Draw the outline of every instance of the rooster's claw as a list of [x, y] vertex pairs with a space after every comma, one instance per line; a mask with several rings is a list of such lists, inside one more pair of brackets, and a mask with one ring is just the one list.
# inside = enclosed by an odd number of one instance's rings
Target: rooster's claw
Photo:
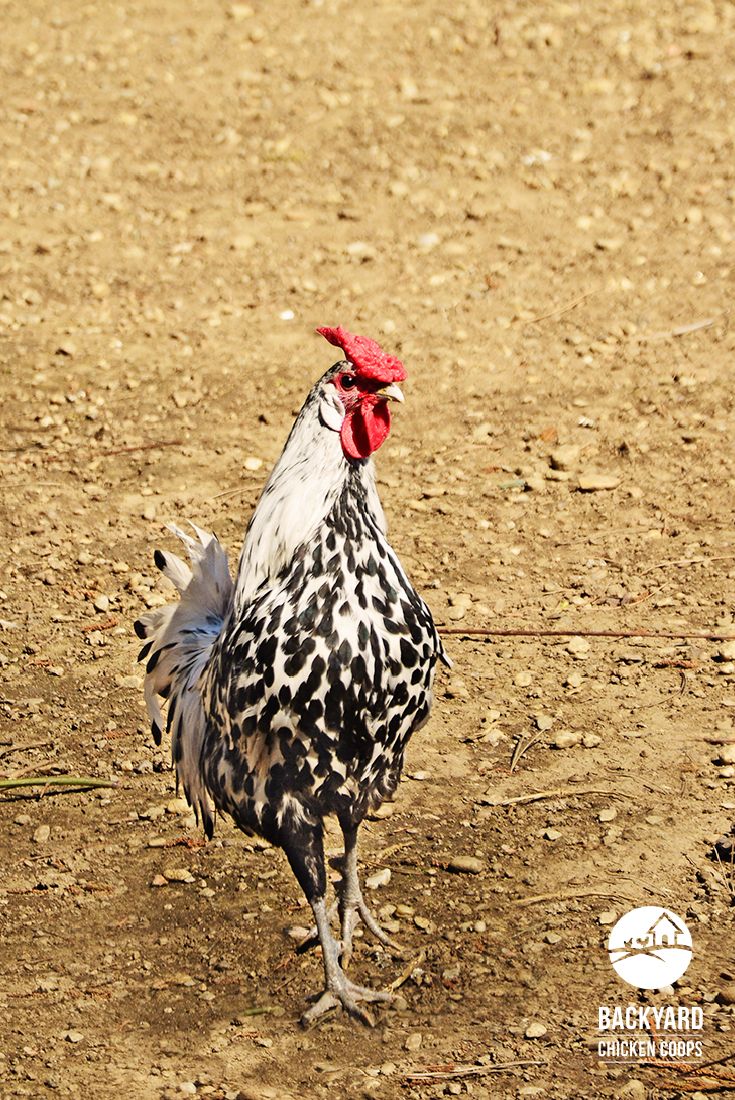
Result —
[[375, 1021], [371, 1013], [358, 1002], [391, 1002], [394, 996], [389, 992], [377, 991], [354, 984], [342, 975], [342, 980], [337, 983], [334, 989], [328, 989], [318, 996], [314, 1004], [301, 1017], [301, 1026], [308, 1028], [329, 1011], [340, 1006], [350, 1015], [359, 1020], [367, 1026], [374, 1027]]

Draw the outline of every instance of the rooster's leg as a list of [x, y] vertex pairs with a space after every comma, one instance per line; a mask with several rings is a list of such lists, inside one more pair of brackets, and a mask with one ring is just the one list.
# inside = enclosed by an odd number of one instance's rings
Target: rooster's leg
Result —
[[343, 823], [342, 827], [345, 845], [345, 851], [342, 871], [343, 875], [339, 901], [339, 907], [341, 922], [342, 953], [341, 954], [342, 964], [346, 969], [352, 954], [352, 939], [358, 915], [370, 932], [382, 943], [400, 952], [400, 948], [387, 934], [382, 928], [364, 900], [359, 882], [357, 863], [357, 827]]
[[302, 822], [297, 830], [293, 828], [280, 842], [285, 851], [295, 875], [313, 910], [322, 951], [325, 977], [325, 990], [302, 1016], [302, 1023], [307, 1026], [331, 1009], [340, 1005], [349, 1013], [372, 1027], [374, 1023], [373, 1018], [360, 1002], [380, 1002], [393, 1000], [389, 992], [374, 991], [354, 984], [345, 975], [339, 960], [340, 948], [331, 931], [325, 899], [326, 884], [321, 823], [314, 825]]

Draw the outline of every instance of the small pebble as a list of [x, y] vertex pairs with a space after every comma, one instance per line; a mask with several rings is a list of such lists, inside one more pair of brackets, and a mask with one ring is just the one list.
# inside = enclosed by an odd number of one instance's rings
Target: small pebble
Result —
[[467, 610], [466, 606], [456, 606], [448, 608], [447, 617], [453, 621], [459, 621], [464, 618]]
[[592, 492], [612, 490], [616, 488], [620, 483], [620, 478], [613, 475], [607, 475], [601, 474], [589, 473], [587, 474], [580, 474], [578, 481], [579, 490], [583, 492]]
[[370, 820], [382, 820], [390, 818], [395, 812], [395, 804], [388, 802], [386, 802], [367, 815]]
[[418, 1051], [422, 1045], [422, 1034], [419, 1032], [413, 1032], [407, 1037], [404, 1045], [406, 1050], [413, 1052]]
[[610, 807], [601, 810], [598, 815], [598, 821], [603, 823], [610, 822], [616, 819], [617, 815], [617, 809]]
[[190, 883], [195, 881], [194, 877], [187, 868], [179, 868], [174, 867], [170, 868], [165, 868], [162, 873], [167, 882], [173, 882]]
[[187, 814], [191, 811], [189, 805], [186, 799], [182, 798], [173, 798], [165, 805], [165, 812], [169, 814]]
[[615, 924], [617, 918], [617, 914], [615, 911], [609, 910], [600, 913], [598, 917], [598, 923], [603, 926]]
[[525, 490], [533, 492], [543, 492], [546, 486], [543, 478], [536, 475], [530, 475], [525, 480]]
[[420, 235], [417, 240], [418, 245], [423, 249], [429, 250], [435, 247], [440, 243], [441, 239], [437, 233], [433, 232], [427, 232]]
[[104, 594], [100, 594], [94, 599], [93, 606], [98, 612], [108, 612], [110, 605], [110, 600], [108, 596]]
[[544, 830], [542, 834], [543, 838], [553, 842], [562, 838], [563, 834], [559, 829], [551, 827]]
[[549, 454], [549, 463], [552, 469], [560, 471], [568, 471], [574, 468], [578, 461], [581, 449], [579, 446], [570, 444], [557, 447]]
[[298, 943], [303, 942], [309, 934], [309, 930], [305, 926], [295, 925], [288, 928], [286, 933], [288, 937]]
[[247, 251], [255, 245], [255, 238], [251, 235], [247, 233], [237, 233], [231, 240], [231, 248], [235, 251]]
[[588, 654], [590, 650], [590, 642], [586, 639], [580, 636], [574, 636], [567, 642], [566, 651], [576, 659], [584, 659]]
[[646, 1100], [647, 1095], [647, 1091], [646, 1087], [642, 1081], [638, 1079], [631, 1079], [615, 1090], [614, 1096], [626, 1100]]
[[347, 245], [346, 252], [351, 257], [363, 261], [372, 260], [376, 255], [376, 249], [371, 245], [365, 241], [357, 240]]
[[563, 730], [558, 732], [554, 737], [551, 743], [554, 748], [561, 749], [567, 749], [575, 746], [579, 744], [582, 738], [580, 733], [576, 731]]
[[388, 885], [391, 879], [391, 872], [390, 868], [382, 868], [366, 878], [365, 882], [368, 889], [374, 890]]
[[735, 1005], [735, 981], [722, 982], [723, 983], [715, 999], [717, 1003], [724, 1005]]
[[45, 824], [42, 824], [33, 832], [33, 842], [37, 844], [45, 844], [49, 839], [51, 830], [49, 825]]
[[80, 1043], [84, 1038], [84, 1034], [77, 1030], [71, 1029], [62, 1033], [62, 1038], [66, 1041], [73, 1044]]
[[486, 865], [484, 860], [478, 858], [470, 855], [458, 855], [450, 858], [447, 867], [448, 870], [456, 873], [481, 874], [485, 869]]
[[547, 1034], [547, 1027], [539, 1021], [532, 1021], [526, 1029], [524, 1033], [525, 1037], [531, 1039], [541, 1038]]

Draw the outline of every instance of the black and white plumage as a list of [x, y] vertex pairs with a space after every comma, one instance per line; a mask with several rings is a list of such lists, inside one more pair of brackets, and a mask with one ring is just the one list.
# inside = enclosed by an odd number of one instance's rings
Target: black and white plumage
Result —
[[311, 390], [251, 518], [233, 586], [225, 553], [215, 537], [194, 527], [194, 538], [174, 529], [189, 551], [191, 568], [172, 554], [156, 551], [155, 562], [179, 590], [180, 602], [145, 613], [135, 627], [146, 642], [140, 658], [147, 658], [146, 699], [157, 741], [164, 724], [156, 697], [168, 699], [167, 719], [177, 777], [211, 837], [214, 806], [247, 831], [255, 831], [284, 850], [314, 912], [325, 965], [326, 990], [304, 1018], [307, 1023], [335, 1004], [370, 1022], [359, 1002], [388, 998], [347, 980], [326, 911], [323, 819], [336, 814], [346, 840], [340, 910], [343, 965], [351, 953], [352, 930], [358, 914], [382, 941], [389, 942], [363, 901], [357, 877], [356, 838], [361, 819], [397, 788], [407, 741], [429, 716], [436, 659], [447, 661], [428, 608], [412, 586], [388, 541], [370, 454], [386, 439], [390, 425], [389, 400], [404, 400], [396, 384], [406, 376], [402, 365], [372, 342], [337, 329], [319, 330], [346, 354]]

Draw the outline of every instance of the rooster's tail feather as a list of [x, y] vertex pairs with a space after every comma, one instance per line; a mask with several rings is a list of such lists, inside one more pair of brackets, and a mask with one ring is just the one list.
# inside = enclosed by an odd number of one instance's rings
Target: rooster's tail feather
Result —
[[217, 538], [192, 524], [196, 539], [175, 527], [170, 528], [185, 545], [191, 561], [191, 567], [174, 554], [156, 550], [154, 557], [156, 565], [178, 590], [180, 602], [156, 608], [142, 615], [135, 624], [136, 632], [145, 642], [138, 659], [146, 660], [145, 699], [155, 742], [160, 745], [164, 723], [159, 697], [168, 701], [166, 729], [172, 731], [172, 755], [178, 782], [182, 783], [186, 796], [210, 837], [213, 830], [212, 809], [203, 776], [201, 758], [206, 731], [206, 716], [202, 698], [202, 680], [213, 646], [220, 634], [232, 601], [234, 591], [226, 555]]

